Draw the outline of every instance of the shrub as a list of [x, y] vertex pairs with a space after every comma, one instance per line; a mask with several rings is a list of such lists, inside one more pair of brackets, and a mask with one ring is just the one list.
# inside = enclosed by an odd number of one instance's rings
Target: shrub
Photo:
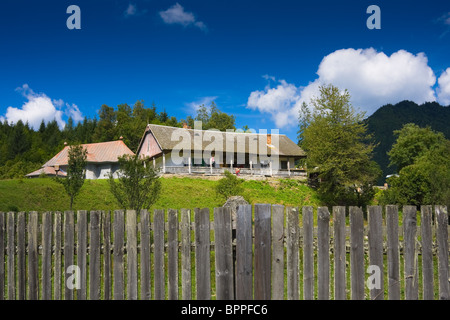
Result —
[[216, 193], [220, 196], [225, 198], [225, 200], [229, 198], [231, 196], [237, 196], [242, 195], [243, 191], [244, 191], [242, 185], [243, 180], [238, 178], [227, 170], [225, 170], [225, 177], [219, 180], [218, 183], [215, 188]]

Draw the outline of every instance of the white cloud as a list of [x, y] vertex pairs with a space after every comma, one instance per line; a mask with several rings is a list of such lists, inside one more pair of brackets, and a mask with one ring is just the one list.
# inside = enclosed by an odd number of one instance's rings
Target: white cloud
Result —
[[179, 24], [185, 27], [192, 25], [199, 28], [203, 31], [207, 31], [207, 27], [202, 21], [198, 21], [194, 15], [194, 14], [190, 12], [186, 12], [182, 6], [178, 2], [176, 4], [164, 11], [158, 12], [163, 21], [168, 24]]
[[125, 18], [130, 18], [130, 17], [143, 15], [148, 12], [146, 11], [148, 10], [138, 10], [138, 8], [136, 4], [129, 3], [127, 9], [124, 11], [123, 15], [124, 13]]
[[444, 14], [439, 18], [438, 17], [437, 21], [445, 25], [450, 25], [450, 12], [448, 12]]
[[136, 15], [137, 11], [137, 6], [134, 4], [132, 4], [130, 3], [124, 13], [125, 17], [129, 17], [130, 16]]
[[206, 105], [204, 106], [209, 107], [211, 103], [217, 99], [219, 97], [215, 96], [207, 96], [196, 100], [196, 101], [185, 103], [185, 105], [189, 108], [189, 112], [191, 112], [196, 113], [198, 109], [201, 105]]
[[[74, 121], [79, 121], [83, 119], [82, 114], [78, 107], [74, 104], [70, 105], [66, 103], [61, 99], [53, 100], [43, 93], [36, 93], [26, 84], [16, 89], [19, 92], [28, 100], [20, 107], [22, 108], [8, 107], [5, 116], [0, 118], [5, 119], [10, 123], [17, 123], [20, 119], [24, 122], [28, 122], [31, 128], [38, 129], [43, 119], [46, 122], [56, 120], [60, 128], [64, 128], [65, 124], [63, 117], [65, 113], [73, 118]], [[63, 106], [67, 107], [65, 111], [61, 110]]]
[[78, 122], [83, 121], [84, 118], [81, 111], [79, 109], [77, 105], [73, 104], [69, 105], [71, 104], [66, 103], [66, 112], [65, 112], [67, 116], [72, 117], [75, 123]]
[[276, 81], [276, 78], [273, 76], [271, 76], [267, 74], [263, 75], [262, 77], [268, 81]]
[[445, 105], [445, 106], [450, 105], [450, 68], [447, 68], [441, 75], [438, 80], [438, 81], [439, 86], [437, 90], [438, 100], [440, 104]]
[[410, 100], [420, 103], [437, 100], [432, 86], [437, 82], [433, 71], [428, 65], [427, 57], [422, 53], [415, 55], [401, 49], [389, 56], [382, 52], [378, 52], [374, 49], [346, 49], [338, 50], [326, 56], [320, 64], [317, 72], [318, 78], [304, 87], [297, 87], [293, 84], [289, 84], [282, 80], [276, 88], [266, 87], [263, 91], [253, 91], [248, 98], [247, 107], [271, 114], [273, 119], [278, 127], [297, 124], [298, 112], [302, 102], [309, 103], [312, 96], [318, 96], [320, 85], [333, 84], [342, 90], [347, 89], [352, 97], [352, 104], [369, 115], [382, 105], [390, 103], [396, 103], [403, 100]]
[[272, 88], [268, 85], [264, 90], [259, 91], [255, 91], [251, 93], [247, 104], [249, 108], [254, 109], [259, 109], [260, 111], [272, 113], [276, 117], [278, 113], [283, 113], [291, 109], [294, 104], [299, 100], [300, 96], [300, 92], [296, 86], [292, 84], [288, 84], [285, 80], [280, 80], [276, 88]]

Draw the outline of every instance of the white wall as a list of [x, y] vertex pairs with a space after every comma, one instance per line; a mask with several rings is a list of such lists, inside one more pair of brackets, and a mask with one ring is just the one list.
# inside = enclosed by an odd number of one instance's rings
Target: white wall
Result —
[[119, 167], [118, 164], [114, 163], [102, 163], [98, 164], [88, 163], [86, 167], [86, 179], [108, 179], [111, 172], [113, 173], [114, 178], [118, 178], [117, 171]]

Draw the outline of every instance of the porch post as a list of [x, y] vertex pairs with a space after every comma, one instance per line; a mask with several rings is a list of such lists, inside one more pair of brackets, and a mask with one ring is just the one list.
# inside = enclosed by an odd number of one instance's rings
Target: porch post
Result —
[[210, 173], [212, 176], [213, 171], [212, 162], [212, 156], [210, 159]]
[[165, 154], [164, 151], [162, 155], [163, 159], [162, 157], [163, 163], [163, 173], [166, 173], [166, 163]]
[[251, 175], [253, 175], [253, 164], [251, 160], [250, 161], [250, 165]]
[[154, 156], [153, 158], [153, 169], [157, 168], [156, 167], [156, 161]]
[[190, 175], [191, 173], [191, 157], [189, 157], [188, 160], [188, 171]]
[[287, 162], [288, 174], [290, 178], [290, 161], [289, 157]]

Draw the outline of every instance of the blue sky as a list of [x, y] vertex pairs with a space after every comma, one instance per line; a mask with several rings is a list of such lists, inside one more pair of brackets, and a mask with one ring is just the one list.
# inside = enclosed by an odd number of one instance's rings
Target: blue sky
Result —
[[[71, 0], [39, 1], [3, 0], [0, 5], [0, 119], [9, 121], [28, 120], [31, 125], [56, 118], [62, 127], [70, 114], [76, 120], [85, 116], [94, 117], [102, 104], [113, 106], [123, 103], [133, 104], [142, 99], [149, 107], [152, 102], [178, 119], [195, 114], [195, 107], [202, 103], [209, 104], [213, 99], [221, 111], [236, 115], [236, 127], [248, 126], [255, 129], [278, 129], [296, 141], [298, 106], [304, 101], [308, 102], [322, 84], [332, 83], [350, 92], [354, 106], [370, 115], [381, 105], [408, 99], [416, 102], [437, 101], [444, 105], [450, 105], [450, 2], [433, 0], [423, 1], [381, 1], [377, 0], [339, 1], [309, 1], [287, 0], [270, 1], [222, 0]], [[66, 22], [71, 15], [65, 12], [70, 5], [78, 5], [81, 11], [81, 29], [68, 30]], [[366, 22], [371, 15], [365, 11], [371, 4], [380, 7], [381, 29], [368, 29]]]

